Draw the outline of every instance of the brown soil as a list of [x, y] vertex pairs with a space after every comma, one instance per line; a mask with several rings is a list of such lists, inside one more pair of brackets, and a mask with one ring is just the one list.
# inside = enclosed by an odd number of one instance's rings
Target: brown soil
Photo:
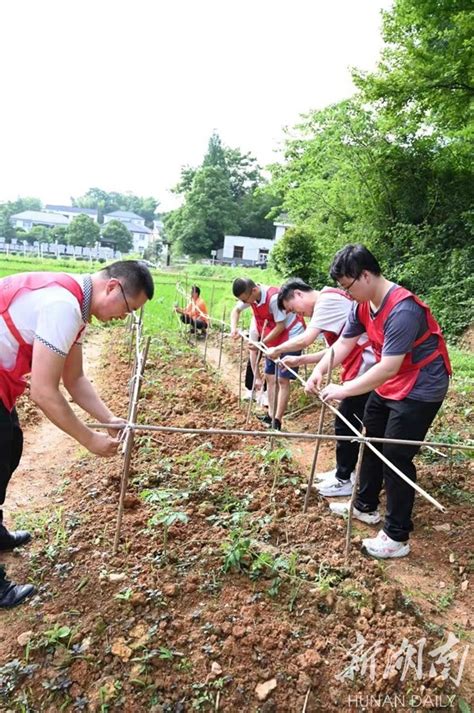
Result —
[[[374, 529], [361, 524], [355, 530], [349, 567], [344, 562], [345, 524], [329, 515], [326, 502], [315, 498], [307, 515], [302, 514], [302, 492], [313, 447], [294, 447], [277, 438], [273, 454], [261, 439], [226, 436], [207, 438], [175, 434], [137, 436], [119, 554], [112, 554], [121, 466], [120, 456], [105, 461], [83, 453], [66, 437], [48, 424], [27, 428], [26, 457], [9, 490], [8, 499], [30, 518], [35, 540], [25, 551], [8, 556], [8, 570], [19, 582], [31, 577], [40, 591], [31, 602], [4, 614], [0, 640], [0, 710], [41, 711], [73, 710], [177, 713], [181, 711], [348, 711], [365, 709], [356, 696], [402, 696], [421, 695], [424, 709], [436, 710], [434, 701], [448, 710], [448, 693], [468, 700], [472, 691], [472, 654], [468, 658], [459, 690], [437, 664], [436, 675], [418, 680], [411, 668], [405, 681], [395, 668], [386, 679], [382, 676], [390, 647], [426, 640], [424, 668], [432, 661], [428, 655], [452, 631], [462, 638], [456, 649], [460, 657], [468, 643], [470, 600], [468, 556], [472, 545], [468, 503], [458, 498], [472, 495], [467, 462], [420, 464], [418, 481], [450, 507], [444, 517], [418, 497], [412, 551], [407, 559], [381, 564], [359, 553], [360, 537]], [[186, 346], [175, 345], [172, 350], [158, 340], [152, 345], [139, 412], [140, 422], [192, 427], [242, 427], [246, 417], [226, 384], [235, 380], [236, 349], [226, 346], [225, 384]], [[128, 371], [124, 338], [103, 329], [107, 354], [94, 359], [99, 389], [116, 413], [126, 413]], [[365, 637], [364, 650], [380, 641], [374, 674], [359, 668], [353, 680], [336, 678], [351, 661], [348, 651], [356, 644], [356, 631]], [[285, 423], [293, 430], [315, 429], [317, 410]], [[333, 464], [332, 446], [324, 446], [319, 467], [326, 468]], [[296, 388], [290, 410], [301, 406]], [[451, 676], [456, 674], [460, 662], [452, 663]], [[168, 517], [166, 546], [163, 522]], [[255, 419], [251, 428], [262, 428]]]

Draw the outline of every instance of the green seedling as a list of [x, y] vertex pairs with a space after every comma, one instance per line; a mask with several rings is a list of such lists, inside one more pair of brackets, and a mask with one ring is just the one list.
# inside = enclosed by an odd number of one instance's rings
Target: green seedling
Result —
[[133, 589], [129, 587], [123, 590], [122, 590], [113, 597], [119, 600], [128, 601], [132, 598], [133, 594]]

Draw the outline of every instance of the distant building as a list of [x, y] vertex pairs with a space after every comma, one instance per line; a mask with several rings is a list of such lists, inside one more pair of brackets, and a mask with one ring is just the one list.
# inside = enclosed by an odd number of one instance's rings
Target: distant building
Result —
[[281, 214], [274, 223], [275, 229], [275, 237], [272, 239], [267, 239], [243, 236], [238, 236], [228, 235], [224, 236], [224, 247], [218, 250], [216, 260], [219, 262], [230, 264], [251, 266], [256, 264], [263, 266], [266, 262], [271, 251], [275, 244], [284, 234], [287, 228], [292, 226], [288, 221], [286, 214]]
[[92, 209], [73, 206], [53, 205], [49, 204], [45, 206], [45, 211], [53, 213], [61, 214], [65, 217], [71, 220], [78, 215], [83, 214], [87, 215], [96, 222], [98, 222], [98, 213], [97, 209]]
[[69, 224], [69, 219], [60, 214], [50, 213], [42, 211], [26, 210], [10, 216], [10, 222], [14, 228], [21, 228], [27, 232], [29, 232], [34, 226], [39, 225], [50, 228], [58, 226], [62, 226], [67, 227]]
[[132, 212], [126, 211], [114, 211], [104, 215], [104, 226], [112, 220], [118, 220], [127, 228], [132, 235], [133, 243], [133, 251], [142, 255], [148, 247], [152, 239], [153, 235], [152, 231], [146, 226], [144, 218]]

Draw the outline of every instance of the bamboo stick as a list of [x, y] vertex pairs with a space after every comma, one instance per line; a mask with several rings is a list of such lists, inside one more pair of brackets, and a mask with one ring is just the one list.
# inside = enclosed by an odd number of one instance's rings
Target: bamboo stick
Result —
[[[308, 508], [314, 478], [321, 442], [322, 441], [318, 440], [315, 447], [310, 471], [307, 484], [307, 488], [304, 501], [303, 512], [306, 513]], [[321, 434], [323, 430], [324, 418], [326, 410], [326, 406], [324, 402], [322, 402], [318, 427], [318, 434]], [[327, 379], [327, 384], [331, 383], [333, 366], [334, 352], [331, 347]]]
[[225, 324], [226, 306], [224, 305], [222, 321], [223, 322], [221, 332], [220, 345], [219, 350], [218, 367], [216, 368], [220, 369], [221, 365], [222, 355], [223, 343], [225, 331]]
[[[354, 504], [358, 489], [363, 458], [366, 444], [363, 442], [360, 444], [355, 474], [355, 483], [354, 481], [349, 507], [346, 536], [345, 557], [346, 564], [348, 564], [351, 543], [352, 525]], [[365, 427], [363, 427], [361, 432], [365, 437]]]
[[240, 339], [239, 362], [239, 388], [238, 397], [239, 409], [241, 408], [242, 402], [242, 375], [243, 353], [243, 338], [242, 335]]

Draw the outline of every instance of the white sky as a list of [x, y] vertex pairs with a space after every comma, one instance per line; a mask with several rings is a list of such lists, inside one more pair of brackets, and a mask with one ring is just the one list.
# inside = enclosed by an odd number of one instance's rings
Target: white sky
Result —
[[350, 96], [354, 92], [349, 68], [374, 69], [381, 48], [380, 9], [390, 7], [390, 0], [211, 0], [4, 0], [0, 4], [0, 69], [2, 100], [0, 119], [0, 202], [27, 195], [39, 197], [44, 202], [69, 204], [70, 196], [79, 196], [92, 186], [157, 198], [163, 211], [175, 205], [169, 190], [178, 180], [182, 164], [199, 165], [214, 128], [225, 144], [254, 154], [262, 166], [275, 160], [283, 128], [297, 123], [300, 114]]

